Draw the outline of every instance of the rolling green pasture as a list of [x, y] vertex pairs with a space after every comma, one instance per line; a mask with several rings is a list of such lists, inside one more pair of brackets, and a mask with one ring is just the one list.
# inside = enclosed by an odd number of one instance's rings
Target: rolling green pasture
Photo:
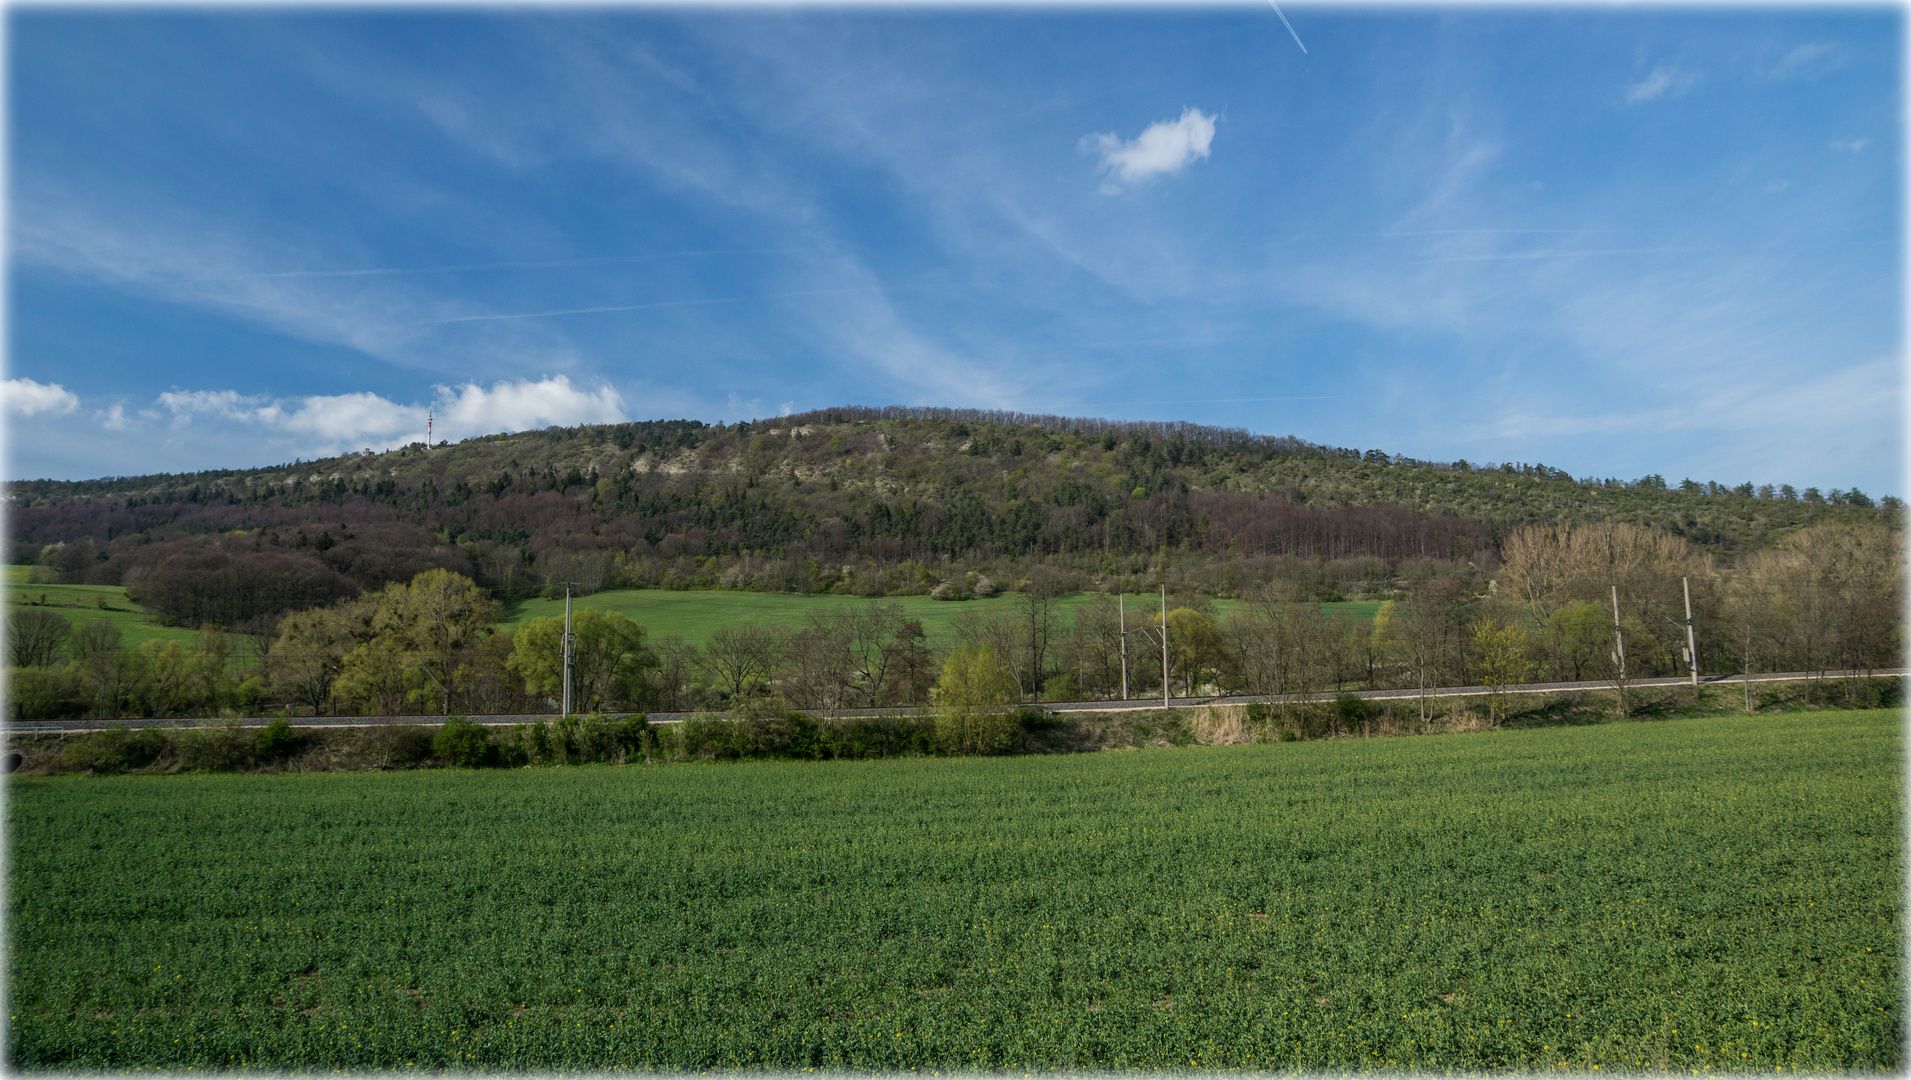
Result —
[[[800, 630], [811, 613], [892, 601], [903, 606], [909, 618], [920, 619], [932, 645], [942, 649], [954, 644], [954, 622], [965, 612], [996, 610], [1014, 612], [1020, 597], [1008, 592], [986, 599], [939, 601], [920, 596], [869, 599], [855, 596], [774, 594], [731, 591], [688, 591], [628, 589], [610, 590], [575, 599], [572, 606], [619, 612], [644, 626], [652, 638], [675, 635], [694, 645], [703, 645], [718, 628], [754, 623]], [[504, 624], [511, 627], [530, 618], [562, 615], [563, 600], [532, 599], [509, 606]], [[1159, 610], [1159, 594], [1128, 595], [1129, 610], [1143, 620]], [[1065, 625], [1072, 623], [1074, 610], [1092, 600], [1092, 593], [1072, 593], [1058, 598], [1057, 605]], [[1376, 601], [1322, 604], [1323, 611], [1350, 611], [1370, 620], [1380, 606]], [[1236, 600], [1215, 601], [1216, 612], [1223, 615], [1239, 604]]]
[[598, 1070], [1211, 1070], [1899, 1070], [1902, 1065], [1902, 713], [1879, 711], [1635, 723], [1475, 735], [1036, 757], [384, 773], [8, 778], [8, 1056], [14, 1068]]
[[[27, 579], [32, 567], [7, 565], [4, 569], [5, 610], [10, 613], [35, 607], [42, 596], [46, 598], [45, 608], [65, 616], [76, 629], [90, 622], [105, 618], [120, 630], [124, 644], [130, 649], [150, 639], [192, 641], [194, 630], [157, 625], [144, 609], [127, 598], [125, 589], [117, 586], [87, 585], [29, 584]], [[103, 610], [98, 603], [102, 597], [107, 605]]]

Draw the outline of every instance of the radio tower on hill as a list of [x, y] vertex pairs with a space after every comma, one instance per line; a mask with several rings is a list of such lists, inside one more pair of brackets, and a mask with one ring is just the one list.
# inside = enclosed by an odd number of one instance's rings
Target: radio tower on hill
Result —
[[428, 451], [433, 446], [433, 437], [432, 428], [434, 416], [433, 411], [428, 409], [428, 418], [426, 446]]

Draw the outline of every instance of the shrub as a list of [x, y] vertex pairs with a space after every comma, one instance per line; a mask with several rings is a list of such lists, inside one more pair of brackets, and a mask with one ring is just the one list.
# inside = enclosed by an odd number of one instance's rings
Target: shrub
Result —
[[289, 755], [297, 741], [297, 736], [288, 721], [283, 718], [273, 721], [260, 731], [256, 741], [255, 752], [260, 759], [269, 760], [279, 760]]
[[180, 764], [185, 768], [212, 771], [233, 771], [253, 765], [257, 752], [258, 734], [234, 721], [220, 721], [179, 733], [177, 741]]
[[653, 739], [646, 716], [639, 714], [624, 717], [620, 726], [619, 739], [627, 757], [641, 757], [646, 755]]
[[134, 733], [123, 725], [117, 725], [107, 730], [69, 740], [61, 752], [60, 768], [103, 773], [112, 773], [147, 767], [160, 758], [169, 748], [169, 742], [164, 732], [147, 728]]
[[1357, 727], [1368, 718], [1370, 709], [1369, 703], [1364, 699], [1350, 693], [1342, 693], [1336, 697], [1333, 706], [1335, 723], [1343, 730], [1351, 730]]
[[561, 762], [562, 744], [553, 745], [552, 726], [548, 721], [540, 719], [530, 724], [513, 725], [503, 747], [504, 755], [514, 764], [542, 765], [552, 763], [555, 758]]
[[407, 722], [393, 722], [360, 729], [355, 756], [363, 767], [374, 769], [393, 769], [410, 767], [425, 761], [431, 754], [434, 731], [425, 725]]
[[498, 755], [486, 727], [460, 717], [451, 717], [442, 725], [432, 741], [432, 754], [443, 764], [454, 767], [479, 768], [493, 763]]
[[625, 746], [625, 724], [599, 713], [580, 716], [575, 714], [561, 718], [549, 728], [549, 754], [559, 762], [601, 762], [621, 760]]
[[937, 742], [945, 753], [956, 755], [978, 755], [998, 753], [1008, 748], [1022, 729], [1019, 713], [1005, 711], [966, 711], [944, 710], [937, 715], [935, 726]]
[[1085, 696], [1075, 673], [1066, 672], [1050, 680], [1044, 689], [1042, 700], [1046, 702], [1069, 702], [1082, 700]]

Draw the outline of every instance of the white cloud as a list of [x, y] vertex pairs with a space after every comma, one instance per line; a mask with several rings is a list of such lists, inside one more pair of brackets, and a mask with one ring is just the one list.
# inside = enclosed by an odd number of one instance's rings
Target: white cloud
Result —
[[253, 410], [266, 402], [266, 398], [241, 396], [235, 391], [190, 391], [161, 393], [155, 403], [171, 412], [175, 426], [189, 425], [196, 415], [206, 414], [225, 419], [242, 420], [251, 419]]
[[30, 379], [7, 379], [4, 385], [5, 404], [8, 411], [25, 416], [46, 412], [73, 413], [79, 406], [79, 398], [59, 384], [41, 384]]
[[1696, 81], [1695, 75], [1681, 71], [1677, 66], [1670, 64], [1660, 64], [1644, 79], [1629, 86], [1626, 93], [1626, 101], [1631, 104], [1654, 100], [1668, 95], [1682, 93]]
[[1862, 151], [1870, 142], [1870, 138], [1849, 138], [1833, 140], [1828, 145], [1831, 149], [1856, 153]]
[[566, 376], [559, 375], [538, 381], [498, 382], [488, 390], [472, 382], [454, 390], [440, 386], [437, 407], [445, 430], [457, 432], [461, 437], [510, 430], [524, 430], [549, 426], [624, 422], [627, 418], [620, 394], [607, 384], [592, 393], [573, 387]]
[[350, 394], [305, 397], [289, 407], [276, 403], [256, 410], [255, 422], [283, 430], [317, 437], [324, 445], [349, 447], [371, 443], [389, 445], [420, 441], [424, 438], [426, 409], [416, 406], [402, 406], [373, 393], [362, 392]]
[[109, 430], [124, 430], [128, 425], [129, 421], [125, 414], [124, 405], [115, 403], [110, 409], [98, 414], [102, 427]]
[[1083, 143], [1102, 154], [1102, 167], [1123, 182], [1137, 182], [1160, 174], [1177, 172], [1194, 160], [1208, 158], [1215, 129], [1216, 117], [1189, 106], [1178, 120], [1159, 122], [1149, 126], [1135, 140], [1124, 142], [1113, 134], [1096, 134], [1084, 138]]
[[[375, 393], [365, 392], [274, 400], [231, 391], [177, 391], [160, 394], [156, 404], [171, 414], [173, 427], [185, 427], [201, 416], [255, 428], [306, 454], [327, 454], [364, 447], [390, 448], [424, 440], [428, 413], [434, 414], [434, 439], [460, 439], [477, 435], [550, 426], [617, 422], [627, 419], [620, 394], [607, 384], [592, 392], [576, 388], [562, 375], [538, 380], [501, 381], [488, 388], [472, 383], [454, 388], [440, 385], [431, 404], [400, 404]], [[125, 424], [124, 412], [116, 406], [107, 423]]]

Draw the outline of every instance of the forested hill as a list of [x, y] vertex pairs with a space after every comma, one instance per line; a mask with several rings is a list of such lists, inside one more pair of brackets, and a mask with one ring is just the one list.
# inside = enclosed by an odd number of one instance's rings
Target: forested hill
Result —
[[1544, 464], [1441, 463], [1179, 423], [1133, 423], [949, 409], [847, 407], [731, 426], [665, 421], [551, 429], [264, 468], [70, 482], [22, 481], [8, 485], [11, 560], [59, 563], [62, 578], [113, 581], [152, 561], [154, 541], [247, 532], [252, 550], [313, 555], [366, 588], [430, 565], [447, 565], [499, 587], [521, 587], [581, 572], [600, 584], [701, 584], [800, 590], [840, 583], [843, 565], [870, 567], [880, 590], [927, 588], [966, 560], [1050, 558], [1089, 572], [1119, 556], [1290, 559], [1491, 560], [1500, 537], [1518, 524], [1613, 519], [1676, 533], [1728, 560], [1815, 521], [1899, 522], [1900, 503], [1859, 493], [1644, 479], [1574, 477]]

